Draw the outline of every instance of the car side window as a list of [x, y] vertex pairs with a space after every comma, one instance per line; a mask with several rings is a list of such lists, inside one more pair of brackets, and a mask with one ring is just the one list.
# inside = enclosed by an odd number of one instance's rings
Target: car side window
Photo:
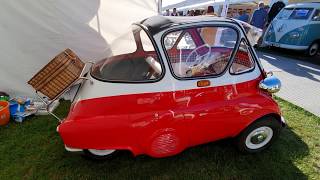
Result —
[[[176, 48], [166, 49], [170, 64], [174, 77], [186, 79], [198, 77], [215, 76], [220, 74], [224, 72], [230, 60], [231, 55], [235, 48], [236, 43], [238, 39], [238, 33], [234, 28], [230, 27], [191, 27], [193, 28], [186, 29], [181, 33], [185, 33], [182, 39], [178, 44]], [[171, 32], [166, 34], [164, 40], [168, 37], [172, 37], [177, 32]], [[183, 45], [179, 44], [183, 41]]]
[[190, 34], [191, 33], [186, 32], [183, 36], [179, 42], [177, 46], [177, 49], [194, 49], [196, 46]]
[[320, 21], [320, 9], [317, 9], [314, 14], [312, 18], [312, 21]]
[[166, 36], [164, 40], [164, 44], [166, 49], [171, 49], [175, 44], [177, 40], [182, 32], [183, 31], [176, 31], [172, 33], [171, 33]]
[[[97, 79], [104, 81], [129, 82], [148, 82], [158, 80], [160, 79], [163, 72], [159, 57], [155, 49], [151, 40], [144, 30], [140, 26], [133, 25], [133, 30], [130, 30], [128, 34], [132, 37], [124, 39], [123, 35], [120, 43], [115, 41], [113, 46], [116, 51], [114, 55], [113, 54], [106, 58], [94, 64], [91, 69], [91, 75]], [[133, 50], [132, 46], [128, 46], [131, 44], [134, 44], [135, 50]]]
[[232, 64], [230, 68], [230, 73], [233, 74], [238, 74], [243, 73], [249, 71], [254, 68], [254, 61], [252, 56], [249, 50], [249, 48], [247, 44], [243, 38], [238, 49], [236, 53]]

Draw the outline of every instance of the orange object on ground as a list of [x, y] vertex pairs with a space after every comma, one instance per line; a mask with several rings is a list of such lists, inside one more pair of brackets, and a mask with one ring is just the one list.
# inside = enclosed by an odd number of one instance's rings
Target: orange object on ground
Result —
[[0, 101], [0, 125], [5, 125], [9, 122], [10, 118], [9, 107], [9, 102], [5, 101]]

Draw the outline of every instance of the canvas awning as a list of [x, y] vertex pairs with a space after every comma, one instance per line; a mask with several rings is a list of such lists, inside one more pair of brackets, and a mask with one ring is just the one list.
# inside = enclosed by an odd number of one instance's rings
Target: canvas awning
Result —
[[104, 57], [110, 52], [109, 44], [123, 32], [127, 30], [131, 23], [136, 22], [158, 13], [158, 1], [142, 0], [36, 0], [26, 0], [22, 1], [2, 0], [0, 9], [0, 90], [11, 94], [24, 95], [33, 95], [33, 90], [25, 83], [51, 59], [60, 52], [67, 48], [71, 49], [79, 55], [82, 60], [86, 61], [91, 60], [95, 61]]

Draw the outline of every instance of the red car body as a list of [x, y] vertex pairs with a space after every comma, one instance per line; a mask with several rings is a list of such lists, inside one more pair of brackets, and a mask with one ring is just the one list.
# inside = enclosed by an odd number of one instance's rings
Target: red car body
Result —
[[[125, 54], [126, 58], [145, 58], [151, 56], [161, 63], [162, 71], [157, 79], [147, 83], [121, 82], [115, 80], [105, 81], [94, 76], [95, 68], [105, 61], [98, 62], [87, 76], [92, 81], [83, 83], [66, 119], [56, 128], [68, 149], [93, 149], [102, 150], [106, 149], [123, 150], [130, 150], [134, 155], [145, 154], [155, 157], [162, 157], [174, 155], [189, 147], [229, 137], [235, 137], [256, 120], [265, 116], [272, 116], [280, 121], [281, 115], [278, 105], [272, 98], [271, 94], [259, 88], [259, 83], [265, 78], [265, 74], [253, 51], [252, 47], [248, 45], [250, 49], [247, 54], [242, 51], [238, 52], [231, 48], [210, 48], [210, 52], [214, 52], [234, 54], [233, 59], [249, 59], [249, 55], [254, 57], [254, 68], [246, 73], [237, 75], [225, 75], [230, 67], [229, 65], [221, 75], [213, 77], [202, 77], [203, 73], [199, 73], [193, 78], [183, 80], [175, 75], [168, 62], [179, 53], [175, 47], [165, 50], [163, 39], [174, 26], [183, 30], [184, 26], [192, 25], [201, 27], [205, 24], [212, 23], [222, 24], [226, 23], [238, 28], [236, 33], [245, 34], [239, 24], [231, 20], [219, 19], [205, 19], [199, 22], [197, 19], [185, 20], [168, 19], [172, 22], [160, 25], [154, 21], [169, 20], [163, 17], [154, 17], [144, 21], [140, 24], [142, 29], [146, 31], [156, 50], [142, 53], [138, 45], [138, 50], [130, 54]], [[197, 30], [187, 29], [193, 39], [197, 41]], [[113, 61], [124, 58], [124, 55], [116, 56]], [[190, 49], [179, 52], [190, 53]]]

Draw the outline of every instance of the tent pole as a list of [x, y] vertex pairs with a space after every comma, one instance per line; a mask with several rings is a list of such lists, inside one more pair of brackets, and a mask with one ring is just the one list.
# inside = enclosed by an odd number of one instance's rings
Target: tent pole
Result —
[[224, 5], [223, 3], [223, 7], [221, 13], [221, 17], [227, 17], [227, 15], [229, 4], [229, 0], [225, 0]]
[[162, 0], [158, 0], [158, 14], [161, 15], [162, 13]]

